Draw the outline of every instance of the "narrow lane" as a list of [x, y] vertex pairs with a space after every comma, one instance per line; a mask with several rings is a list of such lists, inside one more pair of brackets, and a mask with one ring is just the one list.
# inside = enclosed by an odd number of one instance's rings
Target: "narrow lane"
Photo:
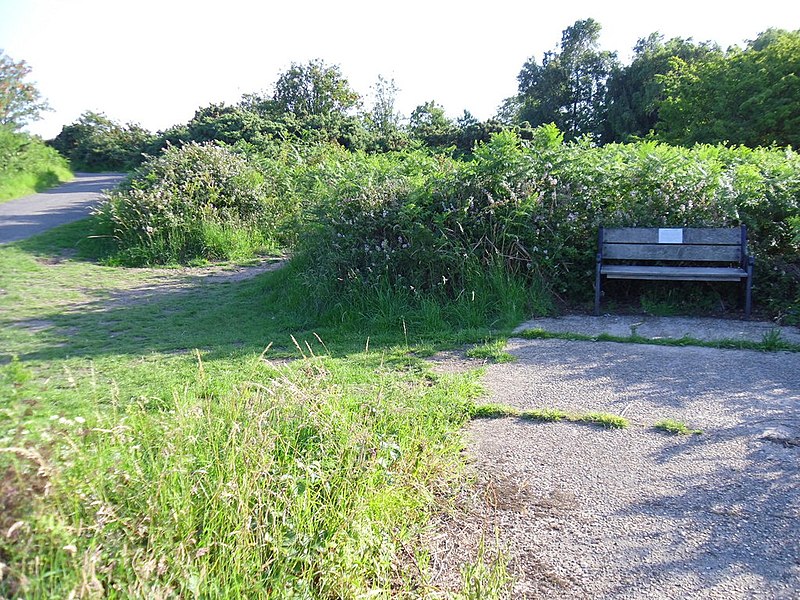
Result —
[[113, 189], [126, 175], [121, 173], [76, 173], [75, 180], [43, 192], [0, 204], [0, 245], [27, 238], [56, 226], [83, 218], [89, 215], [92, 207], [98, 202], [104, 190]]

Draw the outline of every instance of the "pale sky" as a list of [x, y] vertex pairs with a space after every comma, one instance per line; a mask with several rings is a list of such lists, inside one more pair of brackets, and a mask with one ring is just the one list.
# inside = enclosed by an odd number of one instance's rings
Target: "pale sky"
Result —
[[366, 97], [379, 75], [393, 79], [400, 90], [396, 107], [406, 116], [423, 101], [436, 100], [454, 118], [467, 109], [481, 120], [492, 116], [503, 99], [516, 93], [516, 77], [525, 60], [555, 48], [564, 29], [579, 19], [593, 18], [602, 24], [601, 48], [616, 51], [626, 63], [636, 40], [653, 32], [718, 42], [724, 47], [745, 42], [767, 28], [800, 29], [800, 2], [783, 0], [643, 2], [584, 0], [538, 2], [502, 0], [479, 2], [440, 0], [407, 0], [395, 3], [365, 0], [223, 1], [175, 0], [0, 0], [0, 47], [15, 60], [24, 60], [34, 69], [31, 77], [54, 110], [27, 129], [49, 139], [86, 110], [99, 111], [120, 122], [134, 122], [154, 131], [190, 120], [196, 109], [214, 102], [236, 103], [244, 93], [269, 92], [278, 75], [293, 63], [318, 58], [339, 66], [355, 90]]

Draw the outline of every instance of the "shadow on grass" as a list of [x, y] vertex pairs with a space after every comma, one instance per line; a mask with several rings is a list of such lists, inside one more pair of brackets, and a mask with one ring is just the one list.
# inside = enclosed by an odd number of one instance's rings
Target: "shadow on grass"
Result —
[[479, 339], [486, 331], [464, 331], [457, 335], [452, 331], [428, 331], [415, 327], [413, 321], [391, 327], [384, 324], [374, 326], [355, 323], [333, 323], [323, 317], [327, 307], [303, 297], [302, 289], [293, 279], [298, 275], [290, 265], [252, 278], [236, 281], [189, 275], [176, 279], [171, 277], [167, 286], [150, 285], [130, 290], [102, 289], [91, 292], [95, 297], [89, 302], [37, 314], [34, 320], [4, 320], [3, 327], [20, 328], [36, 333], [34, 350], [18, 354], [21, 360], [46, 361], [82, 357], [93, 359], [125, 355], [141, 356], [153, 353], [188, 354], [195, 349], [202, 350], [204, 360], [228, 359], [238, 356], [258, 355], [271, 343], [269, 357], [296, 357], [313, 352], [340, 356], [363, 351], [367, 346], [375, 350], [417, 343], [433, 344], [434, 348], [464, 339]]
[[[303, 335], [315, 327], [313, 315], [298, 315], [281, 295], [285, 274], [268, 273], [249, 280], [229, 283], [220, 282], [210, 283], [189, 277], [168, 288], [151, 288], [129, 291], [101, 291], [92, 302], [36, 316], [36, 321], [53, 324], [43, 341], [42, 348], [20, 357], [26, 360], [51, 360], [77, 356], [93, 358], [110, 355], [142, 355], [154, 352], [178, 353], [195, 349], [208, 350], [207, 358], [212, 359], [219, 355], [229, 356], [233, 353], [258, 353], [271, 343], [276, 350], [290, 352], [294, 350], [289, 334]], [[31, 328], [38, 324], [21, 321], [16, 326]]]
[[[40, 233], [32, 237], [14, 242], [15, 246], [27, 253], [37, 257], [67, 255], [74, 260], [89, 262], [95, 262], [108, 258], [115, 251], [115, 246], [109, 232], [103, 230], [95, 217], [90, 216], [69, 222]], [[52, 219], [57, 218], [61, 209], [55, 209], [45, 215]], [[85, 216], [86, 207], [81, 206], [74, 211], [80, 217]]]

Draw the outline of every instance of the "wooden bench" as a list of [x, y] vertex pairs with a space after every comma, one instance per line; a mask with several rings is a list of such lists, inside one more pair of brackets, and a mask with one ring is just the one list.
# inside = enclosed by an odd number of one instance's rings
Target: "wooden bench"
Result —
[[743, 225], [738, 228], [600, 228], [596, 264], [595, 301], [595, 315], [600, 315], [601, 287], [603, 278], [610, 279], [667, 280], [698, 281], [735, 281], [745, 283], [745, 314], [749, 318], [751, 310], [751, 293], [754, 258], [747, 254], [747, 228]]

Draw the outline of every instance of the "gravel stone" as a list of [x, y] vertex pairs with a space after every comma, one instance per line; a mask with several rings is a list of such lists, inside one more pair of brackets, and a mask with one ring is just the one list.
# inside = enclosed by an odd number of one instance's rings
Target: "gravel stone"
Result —
[[[467, 448], [476, 485], [463, 489], [449, 512], [438, 517], [429, 544], [435, 583], [445, 590], [458, 590], [462, 565], [475, 560], [482, 542], [490, 557], [502, 551], [514, 580], [512, 598], [800, 598], [800, 447], [779, 441], [800, 437], [800, 354], [590, 342], [512, 339], [507, 348], [518, 362], [488, 366], [483, 382], [488, 391], [486, 400], [525, 409], [549, 407], [578, 412], [598, 411], [623, 415], [632, 421], [630, 429], [610, 430], [579, 423], [537, 423], [514, 418], [475, 420], [467, 427]], [[669, 435], [652, 426], [667, 417], [704, 431], [701, 435]]]

